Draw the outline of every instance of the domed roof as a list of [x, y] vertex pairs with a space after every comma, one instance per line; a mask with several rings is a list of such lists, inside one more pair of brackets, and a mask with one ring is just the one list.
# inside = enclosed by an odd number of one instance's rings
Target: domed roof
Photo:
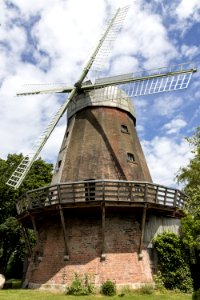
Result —
[[120, 109], [128, 112], [134, 119], [136, 118], [135, 113], [135, 112], [132, 101], [124, 91], [115, 86], [110, 86], [103, 88], [99, 89], [95, 89], [91, 91], [82, 93], [77, 95], [74, 101], [69, 104], [67, 114], [68, 119], [73, 116], [76, 112], [81, 110], [86, 107], [91, 106], [102, 106], [119, 108]]

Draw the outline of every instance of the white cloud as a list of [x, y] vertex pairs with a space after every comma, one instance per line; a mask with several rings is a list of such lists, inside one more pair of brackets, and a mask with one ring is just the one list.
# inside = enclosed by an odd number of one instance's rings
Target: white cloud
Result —
[[154, 101], [153, 109], [156, 113], [158, 115], [162, 116], [166, 116], [170, 117], [171, 116], [181, 108], [183, 101], [183, 99], [179, 97], [175, 97], [171, 95], [163, 95], [159, 97]]
[[183, 19], [191, 17], [196, 17], [200, 12], [200, 4], [199, 0], [182, 0], [179, 5], [178, 5], [176, 9], [176, 13], [178, 17], [178, 18]]
[[194, 58], [195, 56], [199, 54], [200, 51], [198, 50], [200, 50], [199, 47], [195, 46], [189, 46], [184, 44], [184, 45], [181, 46], [181, 52], [183, 56], [189, 58], [190, 60]]
[[141, 3], [134, 2], [127, 17], [127, 21], [125, 24], [122, 40], [120, 36], [121, 43], [117, 44], [117, 49], [114, 49], [114, 55], [118, 55], [123, 54], [129, 55], [142, 56], [143, 60], [143, 66], [147, 69], [159, 67], [167, 65], [171, 59], [172, 59], [177, 55], [177, 51], [173, 45], [169, 40], [168, 35], [166, 29], [162, 23], [162, 20], [159, 15], [155, 14], [144, 9], [144, 7]]
[[173, 119], [168, 123], [163, 126], [163, 127], [167, 132], [167, 134], [172, 134], [177, 133], [183, 128], [187, 125], [187, 122], [184, 120], [180, 118], [175, 118], [177, 119]]
[[143, 141], [142, 143], [144, 151], [145, 152], [148, 165], [153, 178], [154, 182], [165, 185], [172, 185], [172, 181], [180, 168], [188, 164], [189, 160], [192, 156], [191, 150], [188, 144], [184, 139], [178, 142], [172, 140], [166, 137], [160, 137], [156, 136], [150, 141]]
[[[98, 3], [92, 0], [81, 1], [77, 0], [38, 0], [33, 1], [13, 0], [14, 6], [5, 6], [11, 2], [0, 1], [0, 17], [1, 21], [0, 34], [0, 119], [1, 131], [0, 135], [2, 143], [0, 147], [1, 157], [5, 157], [9, 153], [29, 151], [33, 142], [47, 124], [52, 115], [56, 112], [61, 101], [57, 96], [39, 96], [15, 98], [15, 94], [22, 84], [31, 83], [42, 83], [61, 82], [70, 84], [75, 82], [78, 78], [84, 61], [91, 54], [91, 49], [96, 43], [108, 16], [113, 9], [126, 4], [125, 1], [109, 0], [99, 0]], [[118, 37], [112, 53], [110, 71], [116, 74], [120, 74], [138, 71], [140, 67], [151, 68], [167, 65], [178, 55], [173, 42], [169, 38], [169, 31], [163, 20], [163, 16], [150, 10], [143, 0], [138, 1], [130, 1], [132, 6], [127, 17], [122, 34]], [[137, 113], [140, 119], [149, 122], [153, 122], [152, 115], [174, 117], [175, 112], [179, 111], [184, 100], [180, 97], [162, 96], [149, 104], [148, 100], [140, 99], [136, 100]], [[45, 147], [42, 152], [43, 157], [54, 160], [61, 142], [65, 126], [62, 120]], [[162, 157], [157, 152], [153, 156], [154, 142], [158, 145], [160, 154], [163, 150], [164, 140], [155, 138], [148, 145], [152, 159], [157, 158], [161, 165], [166, 166], [166, 161], [162, 162]], [[196, 46], [189, 47], [186, 41], [183, 46], [177, 45], [178, 49], [182, 49], [182, 54], [192, 57], [198, 52]], [[167, 130], [172, 132], [177, 128], [184, 128], [183, 124], [175, 124], [169, 121]], [[185, 19], [184, 8], [178, 8], [179, 17], [177, 22], [181, 23], [180, 18]], [[141, 133], [149, 130], [140, 123], [138, 128]], [[169, 146], [176, 152], [178, 145], [173, 146], [167, 138]], [[195, 16], [194, 10], [196, 3], [190, 11], [189, 16]], [[31, 20], [35, 18], [36, 22], [31, 25]], [[194, 88], [197, 94], [198, 83]], [[28, 61], [31, 55], [32, 62]], [[26, 59], [22, 59], [26, 55]]]

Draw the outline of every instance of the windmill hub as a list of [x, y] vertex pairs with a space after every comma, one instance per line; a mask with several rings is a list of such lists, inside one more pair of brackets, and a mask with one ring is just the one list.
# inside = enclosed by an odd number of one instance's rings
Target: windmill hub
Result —
[[82, 82], [78, 81], [74, 84], [74, 87], [78, 88], [77, 89], [77, 93], [81, 93]]

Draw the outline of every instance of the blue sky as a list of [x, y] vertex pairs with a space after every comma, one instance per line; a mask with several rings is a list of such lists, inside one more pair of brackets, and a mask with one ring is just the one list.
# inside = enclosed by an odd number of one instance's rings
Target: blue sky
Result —
[[[130, 1], [104, 0], [93, 1], [89, 0], [39, 0], [31, 1], [17, 0], [9, 1], [3, 0], [0, 4], [0, 103], [0, 157], [5, 159], [8, 153], [28, 153], [33, 143], [41, 133], [61, 104], [67, 96], [45, 95], [15, 98], [16, 93], [23, 84], [34, 83], [64, 83], [71, 84], [75, 82], [79, 76], [84, 62], [89, 56], [101, 33], [111, 12], [115, 11], [118, 7], [127, 4], [131, 5], [122, 30], [115, 43], [109, 61], [102, 75], [115, 75], [168, 66], [189, 62], [194, 62], [195, 66], [199, 69], [200, 47], [200, 0], [177, 0], [173, 1], [155, 0], [151, 1], [145, 0]], [[137, 98], [133, 99], [137, 116], [137, 128], [154, 182], [166, 185], [174, 185], [174, 178], [180, 166], [186, 165], [191, 157], [191, 151], [184, 138], [193, 134], [200, 122], [200, 72], [195, 73], [187, 90]], [[42, 157], [48, 161], [55, 162], [64, 133], [66, 117], [63, 117], [41, 153]]]

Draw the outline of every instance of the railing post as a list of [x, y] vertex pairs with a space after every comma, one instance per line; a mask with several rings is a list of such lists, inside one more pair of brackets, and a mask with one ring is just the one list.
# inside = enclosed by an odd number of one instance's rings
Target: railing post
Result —
[[104, 203], [105, 201], [105, 181], [102, 181], [102, 199]]
[[58, 199], [58, 203], [61, 204], [62, 202], [60, 190], [60, 185], [57, 185], [57, 191]]
[[175, 193], [173, 206], [175, 207], [179, 206], [177, 204], [177, 200], [178, 192], [176, 188]]
[[167, 188], [165, 188], [165, 192], [164, 201], [164, 205], [166, 205], [167, 193]]
[[156, 203], [158, 203], [158, 192], [159, 186], [157, 184], [156, 189], [155, 202]]
[[74, 184], [72, 182], [72, 186], [73, 196], [73, 201], [75, 204], [75, 195]]
[[145, 187], [144, 196], [144, 202], [147, 202], [148, 192], [148, 185], [149, 184], [145, 183]]
[[129, 191], [130, 201], [132, 202], [133, 201], [133, 197], [132, 188], [133, 187], [131, 182], [129, 185]]
[[143, 258], [142, 253], [143, 243], [144, 237], [144, 233], [145, 227], [146, 217], [147, 205], [146, 203], [143, 209], [142, 219], [141, 224], [141, 233], [139, 246], [138, 257], [140, 261]]
[[67, 240], [67, 234], [65, 224], [64, 216], [62, 208], [62, 207], [59, 203], [59, 210], [60, 214], [61, 222], [63, 233], [64, 243], [65, 251], [64, 256], [64, 260], [68, 261], [69, 259], [69, 252]]

